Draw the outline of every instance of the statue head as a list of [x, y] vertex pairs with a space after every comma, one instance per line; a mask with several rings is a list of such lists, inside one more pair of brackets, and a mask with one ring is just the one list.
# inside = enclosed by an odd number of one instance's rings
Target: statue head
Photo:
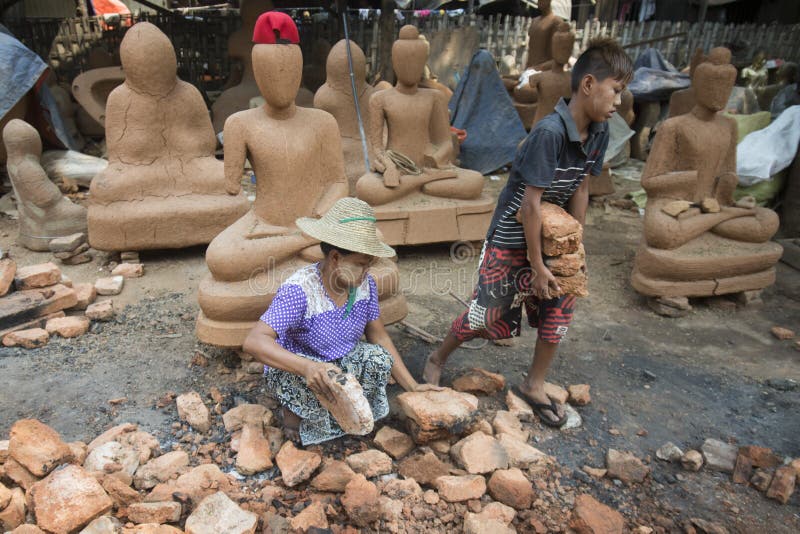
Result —
[[253, 37], [252, 61], [255, 78], [260, 91], [269, 106], [279, 109], [285, 109], [294, 104], [301, 83], [303, 68], [303, 62], [301, 50], [299, 46], [299, 35], [293, 20], [284, 13], [271, 11], [261, 15], [255, 25]]
[[127, 31], [120, 46], [120, 56], [123, 69], [126, 77], [125, 84], [132, 88], [135, 92], [155, 95], [163, 95], [170, 92], [175, 86], [177, 82], [177, 61], [174, 49], [168, 37], [153, 24], [146, 22], [139, 22]]
[[33, 126], [20, 119], [13, 119], [6, 124], [2, 132], [3, 142], [5, 146], [9, 161], [12, 159], [20, 158], [26, 155], [33, 155], [39, 158], [42, 153], [42, 143], [38, 132]]
[[693, 78], [696, 67], [703, 62], [707, 60], [707, 58], [704, 53], [702, 47], [697, 47], [694, 52], [690, 61], [689, 70], [690, 68], [690, 78]]
[[427, 42], [421, 39], [417, 28], [411, 25], [407, 25], [401, 28], [398, 40], [395, 41], [392, 48], [392, 64], [396, 75], [399, 82], [405, 85], [415, 85], [422, 79], [429, 52], [429, 46]]
[[699, 64], [695, 70], [693, 85], [697, 104], [713, 111], [720, 111], [724, 109], [728, 101], [736, 79], [737, 73], [736, 68], [730, 64], [731, 55], [729, 50], [722, 48], [715, 48], [710, 52], [708, 61]]
[[[351, 87], [349, 69], [347, 55], [347, 41], [342, 39], [333, 46], [328, 55], [326, 65], [326, 83], [331, 86], [341, 91], [345, 91], [351, 94]], [[350, 40], [350, 48], [354, 75], [357, 88], [363, 87], [366, 82], [366, 59], [364, 54], [360, 47], [354, 42]]]
[[560, 24], [557, 30], [553, 35], [552, 40], [552, 53], [554, 62], [560, 65], [565, 65], [568, 61], [572, 53], [576, 35], [572, 32], [568, 23], [565, 22]]
[[552, 12], [551, 5], [551, 0], [539, 0], [538, 5], [539, 10], [542, 12], [542, 15], [547, 15], [551, 13]]

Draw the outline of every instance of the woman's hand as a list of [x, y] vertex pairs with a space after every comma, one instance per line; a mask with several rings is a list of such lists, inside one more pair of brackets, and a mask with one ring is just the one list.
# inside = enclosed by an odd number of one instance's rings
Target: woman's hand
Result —
[[323, 362], [309, 361], [303, 374], [309, 388], [320, 400], [324, 400], [331, 404], [335, 404], [337, 399], [327, 382], [329, 371], [337, 374], [342, 371], [333, 364]]

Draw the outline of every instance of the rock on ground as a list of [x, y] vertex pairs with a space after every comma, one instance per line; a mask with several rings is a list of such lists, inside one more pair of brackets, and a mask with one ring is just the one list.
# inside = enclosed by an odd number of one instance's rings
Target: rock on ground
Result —
[[475, 396], [465, 393], [457, 392], [446, 388], [440, 391], [406, 392], [398, 395], [397, 401], [402, 411], [411, 422], [412, 436], [417, 443], [424, 443], [461, 434], [472, 425], [477, 414], [478, 400]]
[[685, 470], [694, 472], [699, 471], [703, 464], [703, 457], [701, 453], [695, 450], [690, 450], [685, 453], [681, 459], [681, 464]]
[[522, 510], [530, 508], [535, 496], [533, 489], [532, 484], [518, 468], [513, 468], [508, 470], [500, 469], [494, 472], [491, 477], [488, 484], [488, 490], [490, 494], [496, 501], [516, 509]]
[[239, 472], [246, 475], [252, 475], [272, 467], [271, 452], [269, 441], [265, 437], [262, 429], [263, 425], [259, 422], [258, 426], [247, 424], [243, 428], [239, 443], [239, 449], [236, 458], [236, 467]]
[[702, 444], [701, 449], [707, 468], [711, 470], [728, 473], [732, 473], [734, 469], [738, 450], [736, 446], [715, 439], [709, 438]]
[[405, 456], [413, 450], [415, 445], [412, 439], [406, 434], [388, 426], [383, 426], [376, 434], [374, 440], [375, 444], [395, 459], [400, 459]]
[[84, 334], [89, 330], [90, 322], [88, 318], [81, 316], [68, 316], [66, 317], [60, 317], [49, 319], [46, 324], [45, 330], [51, 335], [56, 334], [65, 338], [71, 338], [78, 337]]
[[137, 469], [134, 478], [134, 484], [137, 489], [149, 489], [155, 486], [159, 482], [163, 482], [170, 479], [173, 475], [189, 465], [189, 458], [186, 452], [180, 450], [176, 450], [165, 454], [148, 462]]
[[109, 299], [94, 303], [87, 306], [85, 312], [86, 317], [92, 320], [99, 321], [106, 321], [111, 320], [114, 316], [113, 300]]
[[211, 426], [211, 420], [210, 413], [197, 392], [191, 390], [191, 392], [179, 395], [176, 400], [177, 407], [179, 418], [188, 423], [198, 432], [207, 433]]
[[289, 523], [293, 531], [306, 532], [313, 527], [324, 530], [328, 529], [329, 525], [322, 502], [314, 502], [290, 520]]
[[123, 288], [125, 278], [122, 276], [111, 276], [113, 277], [98, 278], [95, 283], [95, 288], [98, 295], [107, 296], [112, 296], [120, 294]]
[[243, 510], [225, 494], [220, 491], [203, 499], [187, 519], [185, 525], [185, 534], [254, 534], [258, 525], [258, 516], [253, 513]]
[[246, 424], [257, 426], [261, 425], [265, 427], [271, 425], [273, 417], [272, 412], [265, 407], [259, 404], [242, 404], [228, 411], [223, 416], [223, 421], [226, 431], [231, 433], [241, 429]]
[[416, 454], [406, 458], [400, 463], [398, 471], [404, 478], [412, 478], [420, 484], [427, 485], [431, 485], [440, 477], [450, 474], [450, 465], [441, 461], [433, 452], [427, 452], [423, 454]]
[[609, 478], [615, 478], [620, 480], [627, 485], [643, 482], [650, 470], [642, 463], [640, 459], [630, 453], [618, 451], [614, 449], [609, 449], [606, 455], [606, 466]]
[[365, 527], [378, 519], [380, 515], [379, 492], [375, 484], [371, 483], [362, 475], [356, 475], [347, 485], [341, 501], [350, 521], [354, 524], [361, 527]]
[[470, 474], [478, 474], [489, 473], [499, 469], [507, 469], [509, 462], [509, 457], [505, 449], [496, 439], [481, 432], [476, 432], [456, 443], [451, 449], [450, 453], [454, 460]]
[[575, 501], [575, 507], [569, 525], [577, 534], [623, 534], [625, 523], [622, 515], [618, 512], [599, 502], [589, 495], [584, 494], [577, 497]]
[[321, 471], [311, 482], [311, 487], [319, 491], [340, 493], [345, 491], [346, 485], [357, 475], [346, 462], [338, 460], [329, 460], [323, 467]]
[[371, 449], [366, 451], [348, 456], [346, 459], [347, 464], [357, 473], [363, 474], [366, 478], [371, 478], [392, 472], [392, 459], [385, 453], [375, 449]]
[[70, 448], [62, 441], [60, 435], [50, 427], [34, 419], [24, 419], [16, 422], [10, 429], [9, 450], [9, 455], [32, 474], [38, 477], [45, 476], [60, 464], [68, 462], [72, 456]]
[[460, 392], [475, 393], [490, 395], [502, 390], [505, 386], [505, 379], [501, 374], [493, 373], [481, 368], [473, 368], [453, 381], [453, 389]]
[[180, 503], [172, 501], [161, 502], [135, 503], [130, 505], [127, 510], [129, 520], [137, 524], [150, 523], [162, 524], [165, 523], [174, 523], [180, 520], [182, 508]]
[[485, 478], [480, 475], [464, 475], [462, 476], [443, 476], [436, 479], [435, 484], [440, 497], [448, 502], [460, 502], [475, 499], [479, 499], [485, 494], [487, 489]]
[[20, 346], [29, 349], [34, 349], [46, 345], [49, 340], [49, 335], [47, 331], [41, 328], [32, 328], [30, 329], [20, 330], [6, 334], [3, 338], [3, 345], [9, 347]]
[[322, 459], [320, 455], [314, 452], [306, 451], [297, 449], [291, 441], [287, 441], [281, 448], [275, 459], [280, 470], [284, 484], [288, 487], [293, 487], [310, 478], [313, 473], [319, 466]]
[[57, 284], [61, 281], [61, 272], [58, 266], [51, 262], [46, 263], [21, 267], [17, 267], [14, 280], [15, 286], [17, 290], [23, 290], [41, 288]]
[[110, 510], [113, 505], [113, 501], [94, 477], [78, 466], [68, 465], [51, 473], [48, 477], [34, 484], [30, 491], [36, 522], [43, 529], [52, 532], [72, 532], [84, 526], [94, 519]]

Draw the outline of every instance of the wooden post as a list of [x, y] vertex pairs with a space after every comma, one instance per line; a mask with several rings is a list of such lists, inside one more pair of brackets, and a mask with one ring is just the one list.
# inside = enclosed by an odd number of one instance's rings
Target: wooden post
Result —
[[395, 4], [394, 0], [381, 0], [381, 13], [379, 21], [380, 29], [379, 64], [381, 79], [393, 84], [395, 81], [395, 77], [391, 61], [391, 53], [392, 45], [395, 39]]
[[698, 17], [698, 22], [701, 23], [705, 22], [705, 19], [707, 14], [708, 4], [708, 0], [700, 0], [699, 10]]

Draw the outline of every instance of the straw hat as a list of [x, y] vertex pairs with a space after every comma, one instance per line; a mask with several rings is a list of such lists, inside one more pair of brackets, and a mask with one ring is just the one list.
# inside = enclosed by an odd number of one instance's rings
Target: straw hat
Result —
[[342, 249], [378, 257], [391, 257], [395, 255], [394, 249], [381, 241], [377, 234], [376, 220], [374, 210], [365, 202], [353, 197], [345, 197], [340, 199], [319, 219], [304, 217], [296, 220], [297, 226], [305, 233], [312, 237]]

